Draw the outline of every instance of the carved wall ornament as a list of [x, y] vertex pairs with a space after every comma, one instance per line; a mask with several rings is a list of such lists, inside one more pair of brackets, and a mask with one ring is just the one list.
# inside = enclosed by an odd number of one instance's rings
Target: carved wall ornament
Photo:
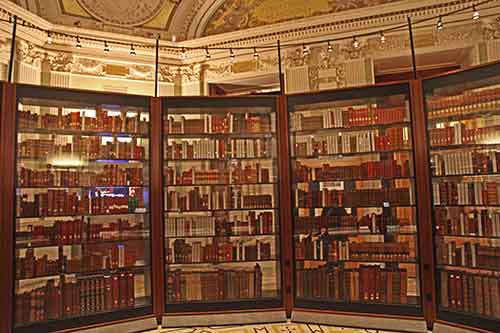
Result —
[[72, 68], [72, 72], [74, 73], [90, 75], [97, 76], [105, 76], [106, 74], [104, 67], [104, 63], [100, 61], [94, 59], [82, 58], [77, 58], [77, 59]]
[[77, 0], [78, 3], [90, 14], [95, 18], [103, 22], [114, 25], [125, 26], [138, 26], [143, 24], [150, 20], [158, 14], [162, 8], [166, 0], [142, 0], [138, 1], [118, 0]]
[[155, 73], [155, 69], [153, 66], [143, 65], [131, 65], [129, 69], [129, 74], [126, 76], [131, 79], [148, 80], [154, 80]]
[[17, 61], [36, 66], [40, 65], [40, 61], [45, 58], [45, 52], [38, 48], [34, 47], [30, 42], [21, 41], [17, 44], [16, 53]]
[[500, 39], [500, 16], [498, 16], [488, 24], [483, 27], [483, 35], [485, 39], [490, 40], [496, 39]]
[[201, 67], [202, 66], [196, 65], [191, 65], [189, 66], [184, 66], [180, 67], [179, 71], [183, 83], [190, 82], [195, 82], [200, 81]]
[[50, 54], [47, 57], [47, 58], [50, 68], [51, 71], [64, 72], [71, 72], [74, 62], [74, 57], [73, 55], [69, 53], [65, 53], [61, 52], [62, 53]]
[[179, 67], [175, 66], [164, 65], [160, 65], [159, 68], [159, 80], [163, 82], [172, 83], [174, 83], [179, 74]]

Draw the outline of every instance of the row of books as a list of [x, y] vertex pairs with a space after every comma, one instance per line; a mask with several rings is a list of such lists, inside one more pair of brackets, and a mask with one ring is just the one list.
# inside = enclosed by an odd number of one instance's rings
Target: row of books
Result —
[[433, 201], [435, 205], [500, 205], [500, 183], [493, 181], [486, 181], [479, 180], [475, 181], [453, 182], [447, 182], [443, 181], [439, 182], [433, 182], [432, 186], [433, 190]]
[[471, 175], [497, 173], [500, 172], [498, 167], [500, 164], [500, 152], [494, 151], [459, 151], [457, 152], [441, 152], [432, 154], [431, 159], [433, 163], [432, 172], [434, 176], [465, 175]]
[[16, 243], [21, 244], [29, 244], [30, 246], [55, 245], [69, 245], [78, 244], [86, 242], [95, 242], [103, 240], [121, 240], [134, 239], [146, 232], [142, 222], [131, 223], [125, 219], [118, 218], [116, 222], [106, 222], [106, 224], [97, 222], [93, 223], [91, 218], [87, 217], [86, 223], [83, 217], [80, 219], [62, 220], [55, 221], [52, 225], [28, 224], [25, 231], [20, 231], [16, 232]]
[[268, 138], [246, 139], [208, 139], [203, 139], [181, 140], [169, 141], [165, 148], [164, 158], [168, 160], [197, 159], [220, 159], [243, 158], [269, 158], [276, 150], [275, 140]]
[[45, 254], [40, 257], [35, 257], [35, 253], [33, 249], [27, 249], [24, 257], [16, 257], [16, 279], [29, 279], [37, 277], [45, 276], [56, 275], [60, 274], [62, 265], [62, 261], [58, 258], [54, 259]]
[[[302, 208], [331, 207], [357, 207], [361, 206], [370, 207], [381, 207], [386, 203], [393, 205], [407, 206], [413, 204], [413, 200], [410, 188], [386, 188], [376, 189], [354, 190], [350, 191], [344, 190], [334, 190], [326, 188], [320, 190], [309, 190], [295, 189], [295, 198], [296, 206]], [[307, 185], [312, 185], [312, 182]]]
[[270, 168], [262, 167], [260, 163], [256, 163], [254, 168], [252, 165], [247, 165], [242, 168], [241, 163], [237, 164], [232, 164], [226, 169], [207, 169], [209, 170], [191, 168], [187, 171], [183, 171], [169, 166], [166, 170], [166, 185], [189, 185], [212, 184], [236, 184], [259, 183], [270, 183], [271, 181], [272, 170]]
[[332, 107], [324, 109], [312, 110], [307, 110], [307, 115], [302, 112], [296, 112], [291, 114], [291, 128], [296, 131], [307, 130], [314, 130], [330, 128], [346, 128], [397, 123], [408, 121], [408, 112], [406, 106], [382, 107], [381, 108], [374, 104], [370, 105], [361, 105], [354, 107]]
[[269, 132], [272, 130], [271, 119], [271, 112], [265, 114], [249, 113], [206, 114], [195, 115], [191, 116], [169, 116], [164, 122], [164, 132], [171, 134], [188, 134], [211, 133], [258, 133]]
[[67, 190], [60, 190], [48, 189], [45, 193], [23, 194], [17, 194], [17, 217], [36, 217], [59, 216], [90, 214], [118, 214], [127, 213], [145, 210], [145, 205], [143, 192], [143, 188], [134, 188], [135, 194], [130, 192], [118, 194], [100, 190], [96, 191], [91, 191], [71, 192]]
[[206, 211], [213, 210], [259, 208], [264, 209], [273, 207], [273, 194], [259, 194], [267, 190], [258, 188], [259, 185], [250, 185], [245, 187], [225, 186], [220, 188], [210, 187], [195, 187], [187, 192], [173, 191], [169, 191], [165, 193], [165, 204], [167, 211]]
[[121, 167], [116, 164], [105, 164], [100, 172], [72, 170], [58, 170], [50, 168], [46, 170], [40, 169], [34, 169], [22, 167], [18, 170], [17, 176], [18, 176], [17, 184], [19, 187], [38, 186], [65, 186], [69, 187], [88, 186], [139, 186], [143, 185], [143, 167]]
[[231, 215], [227, 214], [212, 216], [170, 217], [166, 219], [166, 227], [165, 229], [167, 237], [204, 236], [237, 236], [270, 234], [275, 232], [274, 220], [272, 212], [262, 212], [258, 213], [253, 210], [248, 212], [235, 212]]
[[498, 319], [500, 318], [500, 277], [498, 276], [483, 274], [474, 274], [462, 271], [454, 270], [444, 270], [440, 272], [440, 305], [445, 310], [473, 313]]
[[64, 157], [78, 160], [109, 159], [148, 159], [146, 148], [147, 144], [145, 145], [136, 138], [109, 138], [105, 141], [100, 137], [88, 137], [76, 136], [72, 137], [66, 136], [55, 136], [50, 139], [42, 139], [20, 138], [18, 142], [17, 151], [18, 157], [23, 158], [30, 158], [45, 159], [52, 156], [64, 156]]
[[414, 255], [410, 250], [410, 246], [409, 242], [369, 242], [359, 243], [334, 239], [334, 238], [325, 233], [318, 236], [307, 235], [296, 237], [295, 244], [295, 256], [296, 260], [318, 260], [323, 261], [354, 260], [366, 261], [370, 260], [377, 261], [393, 262], [414, 260]]
[[487, 242], [470, 242], [458, 243], [454, 241], [446, 241], [438, 237], [436, 240], [436, 253], [438, 264], [445, 265], [450, 265], [489, 269], [500, 269], [500, 241], [495, 242], [491, 240]]
[[231, 300], [254, 299], [262, 297], [262, 271], [260, 265], [256, 264], [254, 268], [250, 270], [246, 269], [233, 270], [220, 268], [203, 271], [186, 271], [179, 269], [169, 270], [167, 274], [167, 302], [178, 303], [178, 302], [201, 301], [209, 302], [212, 301]]
[[450, 208], [435, 207], [435, 223], [438, 235], [463, 236], [496, 237], [500, 237], [500, 211], [495, 211], [484, 209], [474, 209], [466, 212], [462, 209], [458, 207]]
[[295, 142], [294, 149], [296, 157], [312, 157], [321, 155], [378, 152], [391, 151], [405, 149], [410, 149], [412, 144], [411, 141], [410, 131], [408, 127], [397, 127], [395, 128], [389, 128], [385, 130], [377, 129], [377, 130], [349, 132], [340, 132], [334, 135], [298, 136], [294, 138]]
[[426, 96], [427, 107], [430, 118], [456, 115], [460, 115], [486, 110], [497, 110], [500, 105], [500, 88], [489, 88], [487, 89], [474, 91], [470, 90], [465, 91], [461, 94], [446, 96]]
[[60, 108], [50, 108], [48, 113], [37, 112], [33, 110], [22, 111], [18, 109], [18, 124], [21, 129], [56, 129], [107, 132], [148, 133], [149, 127], [148, 121], [140, 114], [136, 112], [128, 112], [127, 110], [113, 111], [104, 110], [99, 106], [95, 111], [95, 116], [90, 116], [89, 110], [81, 110], [66, 112], [70, 110]]
[[296, 162], [293, 170], [294, 182], [300, 182], [323, 181], [328, 181], [346, 179], [362, 179], [407, 177], [411, 177], [411, 168], [409, 160], [402, 160], [393, 159], [389, 160], [364, 162], [360, 165], [334, 166], [329, 163], [325, 163], [320, 167], [311, 167], [302, 162]]
[[393, 232], [398, 232], [404, 228], [408, 230], [413, 230], [410, 216], [401, 214], [403, 216], [394, 215], [388, 207], [389, 212], [385, 212], [380, 214], [374, 213], [362, 215], [328, 216], [329, 215], [311, 216], [296, 216], [294, 222], [294, 229], [296, 233], [301, 233], [324, 229], [340, 234], [345, 233], [362, 233], [383, 234]]
[[85, 273], [106, 270], [113, 270], [136, 266], [137, 262], [140, 261], [148, 245], [141, 241], [134, 243], [129, 242], [126, 244], [99, 244], [89, 248], [84, 248], [82, 252], [70, 258], [64, 255], [64, 267], [63, 269], [65, 273]]
[[467, 128], [465, 124], [459, 123], [452, 126], [440, 128], [429, 129], [430, 146], [464, 145], [462, 144], [494, 144], [499, 143], [497, 134], [500, 128], [500, 120], [495, 125], [490, 123], [490, 119], [485, 119], [484, 127], [471, 128]]
[[296, 294], [297, 298], [318, 299], [335, 302], [352, 302], [386, 304], [408, 304], [408, 273], [406, 269], [396, 268], [381, 268], [380, 266], [366, 265], [362, 265], [356, 269], [346, 269], [337, 265], [328, 264], [317, 268], [299, 269], [296, 273]]
[[52, 279], [47, 281], [44, 286], [27, 291], [16, 293], [15, 321], [16, 325], [20, 326], [41, 321], [57, 320], [88, 315], [135, 307], [135, 276], [133, 272], [123, 272], [118, 274], [108, 275], [103, 275], [71, 281], [63, 279], [58, 281]]
[[253, 240], [246, 242], [239, 240], [233, 242], [226, 238], [217, 238], [213, 238], [200, 240], [193, 239], [188, 241], [184, 239], [175, 239], [172, 244], [168, 249], [167, 262], [171, 264], [187, 264], [196, 263], [219, 262], [256, 261], [267, 260], [274, 259], [271, 252], [271, 243], [257, 240]]

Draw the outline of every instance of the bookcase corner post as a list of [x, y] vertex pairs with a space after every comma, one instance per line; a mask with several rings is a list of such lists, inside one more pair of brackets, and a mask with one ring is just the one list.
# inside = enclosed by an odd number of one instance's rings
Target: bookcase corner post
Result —
[[277, 98], [278, 130], [279, 164], [280, 184], [280, 213], [282, 260], [283, 292], [283, 302], [287, 317], [290, 318], [294, 304], [294, 277], [294, 273], [292, 264], [293, 260], [293, 254], [292, 245], [293, 239], [291, 209], [291, 187], [290, 165], [289, 126], [289, 121], [287, 103], [287, 96], [280, 96]]
[[433, 325], [436, 315], [435, 282], [433, 243], [431, 197], [429, 178], [429, 159], [427, 141], [427, 135], [422, 80], [410, 80], [411, 111], [414, 128], [415, 159], [418, 161], [415, 165], [417, 202], [417, 207], [420, 221], [418, 230], [419, 236], [419, 246], [421, 261], [420, 265], [422, 294], [422, 304], [425, 318], [429, 330], [433, 329]]
[[15, 132], [15, 111], [16, 89], [15, 85], [8, 83], [3, 83], [1, 89], [2, 94], [0, 116], [0, 156], [2, 156], [0, 164], [0, 170], [2, 170], [2, 176], [0, 180], [0, 211], [2, 221], [0, 224], [0, 256], [2, 264], [2, 274], [0, 274], [0, 286], [2, 289], [2, 295], [0, 303], [3, 317], [1, 321], [0, 328], [0, 333], [11, 333], [13, 326], [13, 285], [14, 265], [12, 252], [14, 239], [13, 225], [10, 222], [14, 213], [13, 195], [14, 163], [15, 146], [14, 142]]
[[154, 254], [153, 263], [153, 310], [158, 322], [161, 322], [165, 309], [165, 275], [164, 248], [163, 244], [164, 240], [163, 201], [162, 188], [163, 168], [162, 127], [162, 98], [154, 97], [151, 100], [151, 186], [152, 230], [152, 253]]

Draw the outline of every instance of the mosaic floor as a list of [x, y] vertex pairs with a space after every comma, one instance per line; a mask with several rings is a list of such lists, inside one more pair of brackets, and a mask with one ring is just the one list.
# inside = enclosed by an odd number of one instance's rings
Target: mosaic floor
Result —
[[269, 324], [234, 326], [208, 327], [186, 328], [176, 328], [162, 329], [160, 333], [400, 333], [398, 332], [390, 331], [392, 332], [367, 329], [345, 328], [321, 325], [289, 323], [278, 323], [274, 324]]

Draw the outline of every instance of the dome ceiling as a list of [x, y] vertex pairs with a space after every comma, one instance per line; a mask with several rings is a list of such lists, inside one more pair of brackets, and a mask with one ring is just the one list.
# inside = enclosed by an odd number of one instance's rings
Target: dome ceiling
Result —
[[282, 22], [349, 10], [388, 4], [404, 0], [239, 0], [42, 0], [9, 0], [53, 23], [72, 26], [76, 23], [85, 28], [150, 37], [155, 37], [160, 34], [161, 38], [168, 39], [174, 34], [178, 40], [189, 39], [278, 23]]

